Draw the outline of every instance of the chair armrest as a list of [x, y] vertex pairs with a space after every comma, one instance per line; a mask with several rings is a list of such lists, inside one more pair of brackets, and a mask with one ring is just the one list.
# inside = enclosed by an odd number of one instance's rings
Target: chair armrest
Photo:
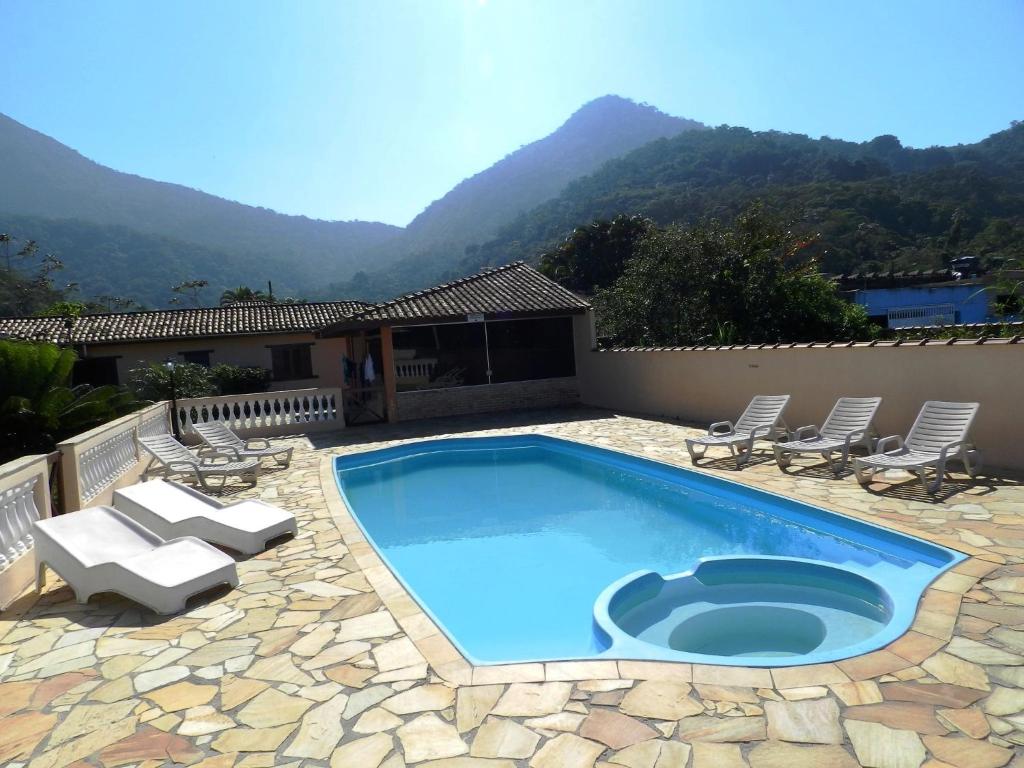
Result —
[[862, 440], [867, 436], [864, 430], [857, 430], [856, 431], [852, 431], [846, 434], [844, 438], [844, 447], [849, 448], [854, 443]]
[[[708, 430], [708, 435], [710, 436], [731, 434], [735, 431], [732, 421], [722, 421], [711, 424]], [[725, 427], [725, 431], [717, 431], [720, 427]]]
[[903, 449], [904, 445], [902, 436], [897, 435], [880, 438], [876, 444], [875, 450], [875, 454], [888, 453], [891, 452], [884, 448], [889, 442], [895, 442], [897, 447], [891, 451], [895, 452]]
[[[268, 438], [250, 438], [245, 441], [245, 449], [266, 449], [271, 447]], [[257, 443], [262, 443], [262, 445], [257, 445]]]
[[808, 425], [797, 428], [792, 434], [793, 440], [797, 441], [805, 439], [805, 433], [808, 433], [812, 437], [819, 437], [820, 435], [817, 425]]
[[224, 463], [242, 460], [236, 449], [219, 449], [201, 459], [201, 466], [215, 466], [220, 463]]
[[958, 440], [942, 446], [940, 450], [939, 457], [940, 460], [945, 460], [950, 453], [958, 453], [965, 445], [964, 441]]

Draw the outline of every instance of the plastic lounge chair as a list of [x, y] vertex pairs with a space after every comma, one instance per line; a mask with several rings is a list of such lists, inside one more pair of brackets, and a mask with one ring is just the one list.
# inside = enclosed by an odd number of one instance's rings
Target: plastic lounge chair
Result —
[[[818, 453], [825, 459], [835, 476], [839, 476], [847, 465], [851, 448], [855, 446], [862, 446], [870, 451], [875, 434], [873, 421], [882, 399], [878, 397], [864, 398], [843, 397], [838, 400], [820, 428], [814, 425], [800, 427], [794, 432], [790, 441], [776, 443], [773, 447], [776, 460], [780, 468], [788, 467], [794, 455], [809, 453]], [[840, 455], [838, 461], [833, 461], [832, 454], [838, 451]]]
[[[260, 459], [253, 458], [238, 460], [234, 454], [219, 453], [200, 458], [191, 453], [188, 449], [168, 433], [155, 436], [138, 438], [139, 445], [170, 472], [194, 477], [205, 490], [221, 490], [227, 482], [229, 476], [237, 476], [244, 480], [249, 478], [252, 484], [256, 485]], [[221, 477], [220, 485], [215, 485], [207, 481], [216, 477]]]
[[79, 603], [85, 603], [94, 593], [115, 592], [144, 605], [163, 615], [183, 610], [189, 597], [224, 583], [237, 587], [238, 579], [235, 562], [231, 557], [199, 539], [187, 537], [166, 541], [111, 507], [95, 507], [35, 522], [34, 529], [38, 562], [37, 589], [40, 585], [44, 564], [52, 569], [72, 587]]
[[775, 440], [781, 428], [785, 434], [785, 423], [782, 419], [782, 414], [790, 399], [790, 395], [770, 396], [761, 395], [753, 398], [735, 425], [728, 421], [717, 422], [711, 425], [706, 436], [686, 439], [686, 446], [694, 465], [703, 457], [708, 447], [727, 446], [735, 459], [737, 469], [750, 460], [755, 440]]
[[266, 438], [252, 438], [243, 440], [232, 432], [223, 422], [213, 421], [200, 424], [194, 424], [193, 428], [207, 446], [219, 453], [232, 455], [238, 460], [249, 458], [255, 458], [259, 460], [265, 457], [272, 457], [279, 466], [289, 467], [294, 447], [273, 447]]
[[294, 515], [277, 507], [258, 500], [247, 500], [229, 504], [225, 504], [179, 483], [159, 479], [119, 489], [113, 493], [113, 507], [163, 538], [191, 536], [247, 554], [254, 554], [265, 550], [268, 541], [289, 533], [296, 533], [297, 527]]
[[[978, 403], [926, 401], [906, 438], [892, 436], [879, 439], [874, 453], [866, 457], [855, 457], [853, 463], [856, 480], [863, 485], [870, 482], [875, 472], [893, 469], [901, 469], [916, 473], [927, 492], [933, 494], [940, 489], [947, 461], [960, 461], [968, 475], [973, 478], [981, 465], [981, 454], [968, 440], [968, 433], [979, 407]], [[926, 469], [934, 467], [935, 477], [930, 483], [927, 479]]]

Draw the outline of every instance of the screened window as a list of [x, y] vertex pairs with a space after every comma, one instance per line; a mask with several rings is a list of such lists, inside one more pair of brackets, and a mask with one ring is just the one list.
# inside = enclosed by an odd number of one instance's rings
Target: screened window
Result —
[[283, 345], [270, 347], [271, 351], [273, 379], [281, 381], [286, 380], [308, 379], [314, 377], [311, 358], [311, 345], [303, 344], [301, 345]]
[[575, 365], [572, 326], [572, 319], [568, 317], [492, 322], [487, 324], [488, 338], [493, 383], [520, 381], [571, 376], [575, 374]]

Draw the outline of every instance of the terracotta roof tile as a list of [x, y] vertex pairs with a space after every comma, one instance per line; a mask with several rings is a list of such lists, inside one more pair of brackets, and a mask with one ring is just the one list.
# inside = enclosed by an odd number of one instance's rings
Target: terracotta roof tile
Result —
[[259, 302], [246, 302], [218, 307], [84, 315], [78, 318], [44, 317], [0, 318], [0, 337], [40, 340], [71, 344], [129, 342], [314, 331], [348, 317], [371, 305], [356, 300], [299, 304], [274, 304]]
[[467, 315], [481, 314], [489, 318], [549, 313], [581, 313], [590, 306], [573, 293], [522, 262], [516, 262], [425, 290], [408, 294], [390, 301], [375, 305], [346, 319], [327, 329], [327, 332], [380, 323], [393, 324], [464, 320]]

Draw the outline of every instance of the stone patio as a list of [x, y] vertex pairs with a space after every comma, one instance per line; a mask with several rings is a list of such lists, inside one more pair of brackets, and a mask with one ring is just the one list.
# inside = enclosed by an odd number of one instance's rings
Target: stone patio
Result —
[[0, 765], [37, 768], [189, 765], [211, 768], [282, 766], [481, 768], [734, 768], [824, 768], [862, 765], [880, 768], [996, 768], [1007, 765], [1024, 768], [1024, 679], [1024, 483], [1009, 477], [954, 478], [935, 499], [914, 483], [860, 487], [806, 461], [782, 474], [767, 457], [738, 472], [723, 460], [702, 469], [954, 547], [972, 556], [938, 580], [922, 599], [913, 629], [884, 650], [833, 664], [771, 670], [627, 661], [562, 662], [472, 668], [383, 566], [340, 502], [331, 473], [331, 456], [430, 436], [537, 432], [583, 441], [689, 466], [681, 440], [695, 430], [673, 423], [578, 409], [382, 426], [293, 441], [298, 447], [291, 469], [266, 473], [256, 490], [244, 491], [295, 511], [300, 535], [261, 555], [239, 562], [240, 587], [204, 599], [183, 615], [161, 618], [112, 594], [79, 607], [64, 584], [50, 573], [43, 597], [27, 596], [0, 617]]

